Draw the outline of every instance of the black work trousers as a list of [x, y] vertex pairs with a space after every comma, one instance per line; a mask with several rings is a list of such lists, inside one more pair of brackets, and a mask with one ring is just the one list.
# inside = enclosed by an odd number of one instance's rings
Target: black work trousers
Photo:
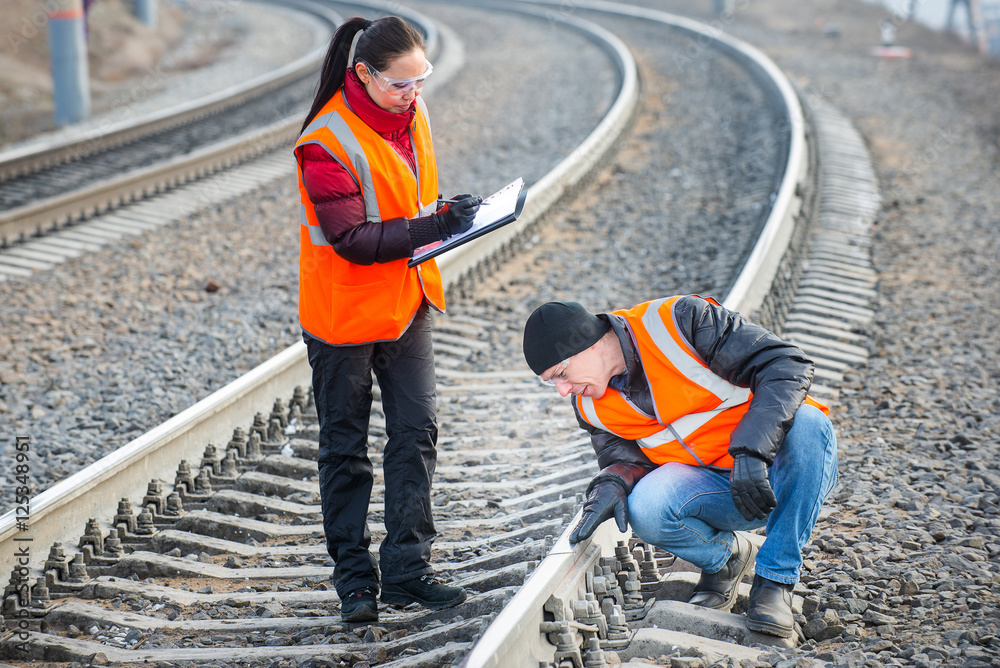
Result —
[[[335, 562], [334, 585], [341, 598], [364, 586], [379, 587], [381, 566], [381, 581], [394, 584], [434, 572], [430, 565], [431, 545], [436, 535], [431, 510], [431, 483], [436, 464], [437, 429], [435, 379], [430, 316], [426, 303], [419, 309], [412, 323], [398, 340], [351, 346], [332, 346], [305, 335], [313, 379], [313, 387], [320, 428], [318, 466], [324, 528], [328, 552]], [[371, 539], [367, 518], [373, 482], [373, 465], [367, 454], [370, 412], [372, 401], [372, 372], [378, 380], [386, 423], [387, 441], [383, 454], [384, 495], [386, 536], [381, 545], [378, 562], [369, 550]]]

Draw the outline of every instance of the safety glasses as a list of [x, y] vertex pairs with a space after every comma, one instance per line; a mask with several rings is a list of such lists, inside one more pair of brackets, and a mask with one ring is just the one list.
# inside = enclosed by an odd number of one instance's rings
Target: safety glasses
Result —
[[569, 357], [558, 364], [551, 375], [546, 380], [539, 377], [539, 381], [544, 385], [555, 386], [560, 382], [566, 382], [566, 372], [570, 359]]
[[359, 62], [363, 63], [369, 72], [373, 77], [377, 86], [382, 92], [392, 96], [403, 96], [413, 89], [420, 91], [424, 85], [426, 78], [433, 72], [433, 67], [430, 61], [426, 62], [426, 67], [425, 71], [421, 76], [407, 79], [399, 79], [386, 77], [365, 61], [359, 59]]

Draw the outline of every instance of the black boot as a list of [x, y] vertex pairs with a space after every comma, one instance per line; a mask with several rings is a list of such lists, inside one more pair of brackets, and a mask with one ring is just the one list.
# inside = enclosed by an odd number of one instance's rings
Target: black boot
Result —
[[780, 583], [755, 575], [749, 597], [749, 604], [747, 614], [747, 626], [752, 630], [781, 637], [790, 637], [794, 630], [794, 621], [792, 609], [792, 592], [794, 585]]
[[387, 604], [402, 607], [415, 602], [432, 609], [447, 608], [463, 602], [466, 598], [466, 592], [462, 587], [446, 585], [431, 573], [404, 582], [391, 584], [383, 584], [381, 596], [381, 601]]
[[375, 589], [371, 587], [365, 587], [345, 595], [341, 601], [341, 617], [343, 622], [365, 622], [378, 620], [378, 615]]
[[738, 585], [754, 565], [757, 548], [749, 539], [738, 533], [734, 533], [735, 545], [732, 555], [720, 571], [710, 574], [703, 572], [688, 603], [703, 607], [725, 611], [731, 608], [737, 596]]

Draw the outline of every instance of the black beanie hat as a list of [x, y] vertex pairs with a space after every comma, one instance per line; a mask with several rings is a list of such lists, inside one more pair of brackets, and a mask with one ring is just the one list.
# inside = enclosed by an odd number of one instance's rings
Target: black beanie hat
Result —
[[575, 302], [548, 302], [535, 309], [526, 322], [523, 337], [523, 351], [527, 364], [537, 376], [547, 369], [595, 344], [610, 329], [610, 323], [606, 319], [590, 313], [580, 304]]

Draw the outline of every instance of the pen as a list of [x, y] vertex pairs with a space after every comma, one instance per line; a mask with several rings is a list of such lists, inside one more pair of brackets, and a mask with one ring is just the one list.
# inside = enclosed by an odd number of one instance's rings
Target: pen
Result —
[[[445, 203], [457, 203], [464, 200], [450, 199], [441, 199], [438, 201]], [[491, 203], [483, 201], [482, 201], [481, 200], [480, 205], [487, 205]]]

